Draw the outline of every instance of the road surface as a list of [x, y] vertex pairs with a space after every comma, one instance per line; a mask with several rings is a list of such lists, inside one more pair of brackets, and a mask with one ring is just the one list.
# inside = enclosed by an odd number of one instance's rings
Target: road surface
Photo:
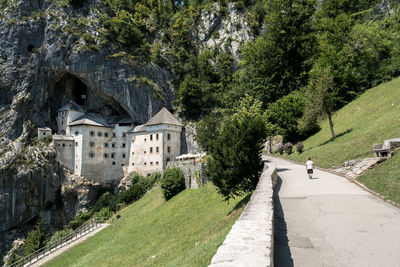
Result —
[[279, 179], [275, 196], [275, 266], [333, 266], [337, 267], [342, 266], [380, 266], [385, 267], [400, 266], [400, 210], [365, 191], [345, 178], [320, 170], [315, 170], [313, 179], [308, 179], [306, 172], [305, 165], [298, 165], [282, 159], [268, 157], [267, 159], [278, 167]]

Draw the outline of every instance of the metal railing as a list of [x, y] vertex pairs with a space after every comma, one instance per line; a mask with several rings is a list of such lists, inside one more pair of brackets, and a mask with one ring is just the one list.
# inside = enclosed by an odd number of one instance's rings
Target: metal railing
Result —
[[24, 266], [28, 266], [34, 263], [55, 251], [65, 246], [75, 240], [89, 233], [98, 228], [103, 224], [111, 218], [92, 218], [76, 229], [73, 232], [61, 239], [52, 244], [43, 247], [7, 266], [14, 267]]

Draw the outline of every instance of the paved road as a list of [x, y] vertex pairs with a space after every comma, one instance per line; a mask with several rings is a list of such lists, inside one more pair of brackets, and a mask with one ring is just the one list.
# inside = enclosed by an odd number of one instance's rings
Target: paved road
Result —
[[275, 197], [275, 266], [338, 266], [380, 266], [385, 267], [400, 266], [400, 210], [365, 191], [343, 177], [315, 169], [314, 179], [308, 179], [304, 166], [291, 163], [282, 159], [267, 158], [278, 167], [278, 174], [280, 178], [277, 187], [279, 193]]

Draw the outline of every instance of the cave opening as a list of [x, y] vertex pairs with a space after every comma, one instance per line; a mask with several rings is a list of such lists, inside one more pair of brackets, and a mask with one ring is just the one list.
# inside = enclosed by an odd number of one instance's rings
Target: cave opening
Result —
[[57, 110], [66, 105], [72, 100], [77, 104], [87, 113], [93, 112], [103, 116], [107, 120], [112, 122], [116, 118], [126, 118], [130, 119], [129, 113], [111, 96], [106, 94], [104, 91], [98, 88], [93, 88], [89, 86], [82, 80], [70, 73], [66, 72], [59, 75], [57, 79], [53, 80], [48, 83], [49, 97], [49, 102], [51, 113], [52, 128], [56, 126]]
[[29, 44], [27, 48], [28, 52], [30, 52], [30, 53], [34, 52], [35, 47], [33, 46], [35, 45]]

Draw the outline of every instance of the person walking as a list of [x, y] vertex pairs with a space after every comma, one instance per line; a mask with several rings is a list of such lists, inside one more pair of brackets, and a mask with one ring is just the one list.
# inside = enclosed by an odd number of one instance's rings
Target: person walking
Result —
[[313, 173], [314, 165], [313, 161], [311, 161], [311, 157], [309, 157], [307, 162], [306, 163], [306, 167], [307, 173], [309, 177], [309, 179], [313, 179], [312, 178]]

